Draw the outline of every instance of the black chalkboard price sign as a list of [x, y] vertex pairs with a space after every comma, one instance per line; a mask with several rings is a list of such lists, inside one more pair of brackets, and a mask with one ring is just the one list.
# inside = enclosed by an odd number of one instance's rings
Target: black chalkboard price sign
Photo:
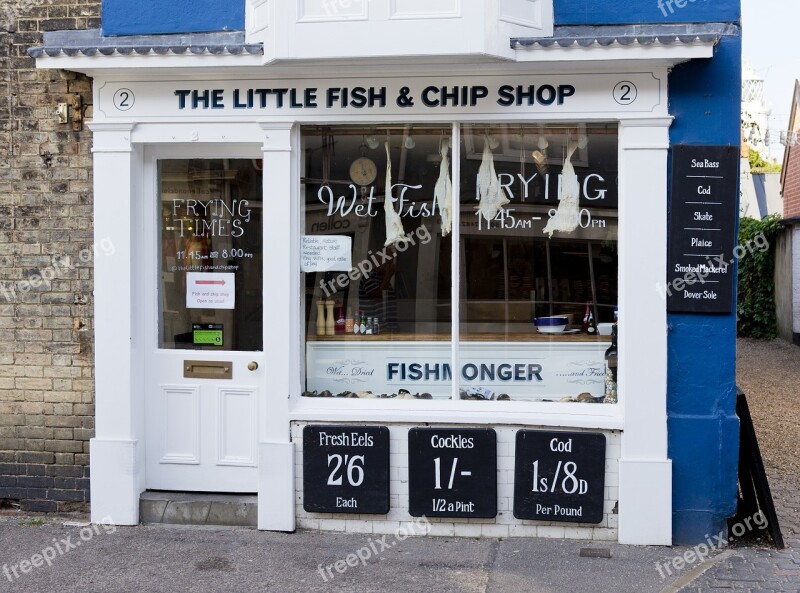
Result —
[[520, 430], [516, 437], [514, 503], [514, 517], [520, 519], [597, 524], [603, 520], [606, 441], [604, 434], [594, 433]]
[[739, 199], [738, 192], [739, 148], [730, 146], [698, 146], [678, 145], [673, 148], [672, 159], [673, 172], [670, 214], [669, 249], [666, 292], [668, 311], [695, 313], [731, 313], [733, 305], [733, 290], [735, 278], [736, 237], [735, 233]]
[[432, 429], [417, 428], [409, 430], [409, 512], [413, 516], [468, 518], [494, 518], [497, 514], [497, 456], [496, 433], [493, 429]]
[[308, 512], [332, 513], [385, 514], [389, 512], [389, 431], [387, 427], [322, 426], [308, 425], [303, 430], [303, 507]]

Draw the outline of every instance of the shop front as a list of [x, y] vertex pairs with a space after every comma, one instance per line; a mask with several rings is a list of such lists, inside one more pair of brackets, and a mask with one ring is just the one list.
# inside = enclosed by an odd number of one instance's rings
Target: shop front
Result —
[[517, 42], [510, 62], [463, 56], [448, 60], [340, 58], [333, 67], [300, 55], [300, 62], [265, 64], [260, 45], [199, 43], [120, 51], [124, 38], [97, 37], [92, 50], [56, 49], [52, 38], [38, 65], [84, 71], [94, 76], [95, 237], [112, 239], [116, 252], [95, 262], [97, 433], [91, 448], [93, 517], [110, 516], [123, 525], [139, 523], [139, 497], [145, 490], [258, 493], [258, 528], [388, 532], [425, 515], [435, 535], [589, 537], [638, 544], [673, 543], [673, 472], [668, 450], [668, 327], [664, 272], [668, 262], [669, 69], [684, 61], [711, 58], [720, 34], [634, 48], [624, 43], [558, 49]]

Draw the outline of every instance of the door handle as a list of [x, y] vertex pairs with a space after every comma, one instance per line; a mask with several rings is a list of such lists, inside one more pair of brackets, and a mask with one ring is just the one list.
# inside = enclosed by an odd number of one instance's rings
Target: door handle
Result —
[[259, 367], [258, 363], [254, 361], [251, 361], [247, 366], [248, 370], [253, 371], [257, 370]]
[[188, 378], [215, 379], [232, 380], [232, 361], [208, 361], [186, 360], [183, 364], [183, 377]]

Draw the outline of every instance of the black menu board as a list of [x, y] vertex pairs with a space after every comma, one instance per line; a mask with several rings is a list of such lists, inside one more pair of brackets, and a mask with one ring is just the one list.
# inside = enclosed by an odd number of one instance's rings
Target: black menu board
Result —
[[602, 522], [604, 513], [606, 438], [602, 433], [520, 430], [516, 437], [514, 503], [514, 516], [519, 519], [596, 524]]
[[494, 518], [497, 514], [497, 456], [496, 433], [493, 429], [439, 429], [415, 428], [409, 431], [409, 512], [412, 516], [472, 518]]
[[309, 426], [304, 427], [303, 438], [303, 505], [306, 512], [369, 514], [386, 514], [389, 510], [389, 430], [385, 427], [329, 426]]
[[739, 200], [738, 196], [739, 148], [732, 146], [699, 146], [679, 145], [672, 148], [672, 185], [666, 297], [669, 311], [695, 313], [731, 313], [733, 305], [733, 290], [735, 279], [735, 230]]

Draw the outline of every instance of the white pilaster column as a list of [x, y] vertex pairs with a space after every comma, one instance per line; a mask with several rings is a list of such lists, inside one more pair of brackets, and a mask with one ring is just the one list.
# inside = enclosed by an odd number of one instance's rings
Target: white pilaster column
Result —
[[136, 393], [136, 370], [134, 366], [133, 237], [132, 233], [135, 156], [131, 141], [134, 123], [95, 123], [90, 125], [93, 132], [94, 174], [94, 228], [95, 244], [104, 248], [97, 250], [94, 265], [95, 387], [95, 436], [90, 443], [91, 485], [91, 519], [95, 522], [105, 519], [120, 525], [134, 525], [139, 523], [139, 495], [144, 488], [144, 461], [142, 415], [136, 411], [142, 405], [141, 394]]
[[264, 171], [263, 179], [264, 229], [264, 280], [263, 295], [267, 384], [265, 388], [264, 404], [261, 408], [259, 455], [258, 525], [261, 530], [295, 531], [295, 465], [294, 445], [290, 442], [289, 395], [299, 387], [300, 324], [299, 319], [299, 272], [295, 263], [298, 245], [296, 209], [298, 174], [292, 157], [293, 137], [293, 124], [262, 123]]
[[667, 250], [667, 180], [670, 118], [621, 122], [619, 130], [619, 259], [620, 265], [619, 290], [620, 405], [624, 406], [625, 421], [619, 465], [619, 542], [627, 544], [654, 545], [672, 545], [672, 466], [667, 454], [667, 318], [663, 287], [666, 280]]

